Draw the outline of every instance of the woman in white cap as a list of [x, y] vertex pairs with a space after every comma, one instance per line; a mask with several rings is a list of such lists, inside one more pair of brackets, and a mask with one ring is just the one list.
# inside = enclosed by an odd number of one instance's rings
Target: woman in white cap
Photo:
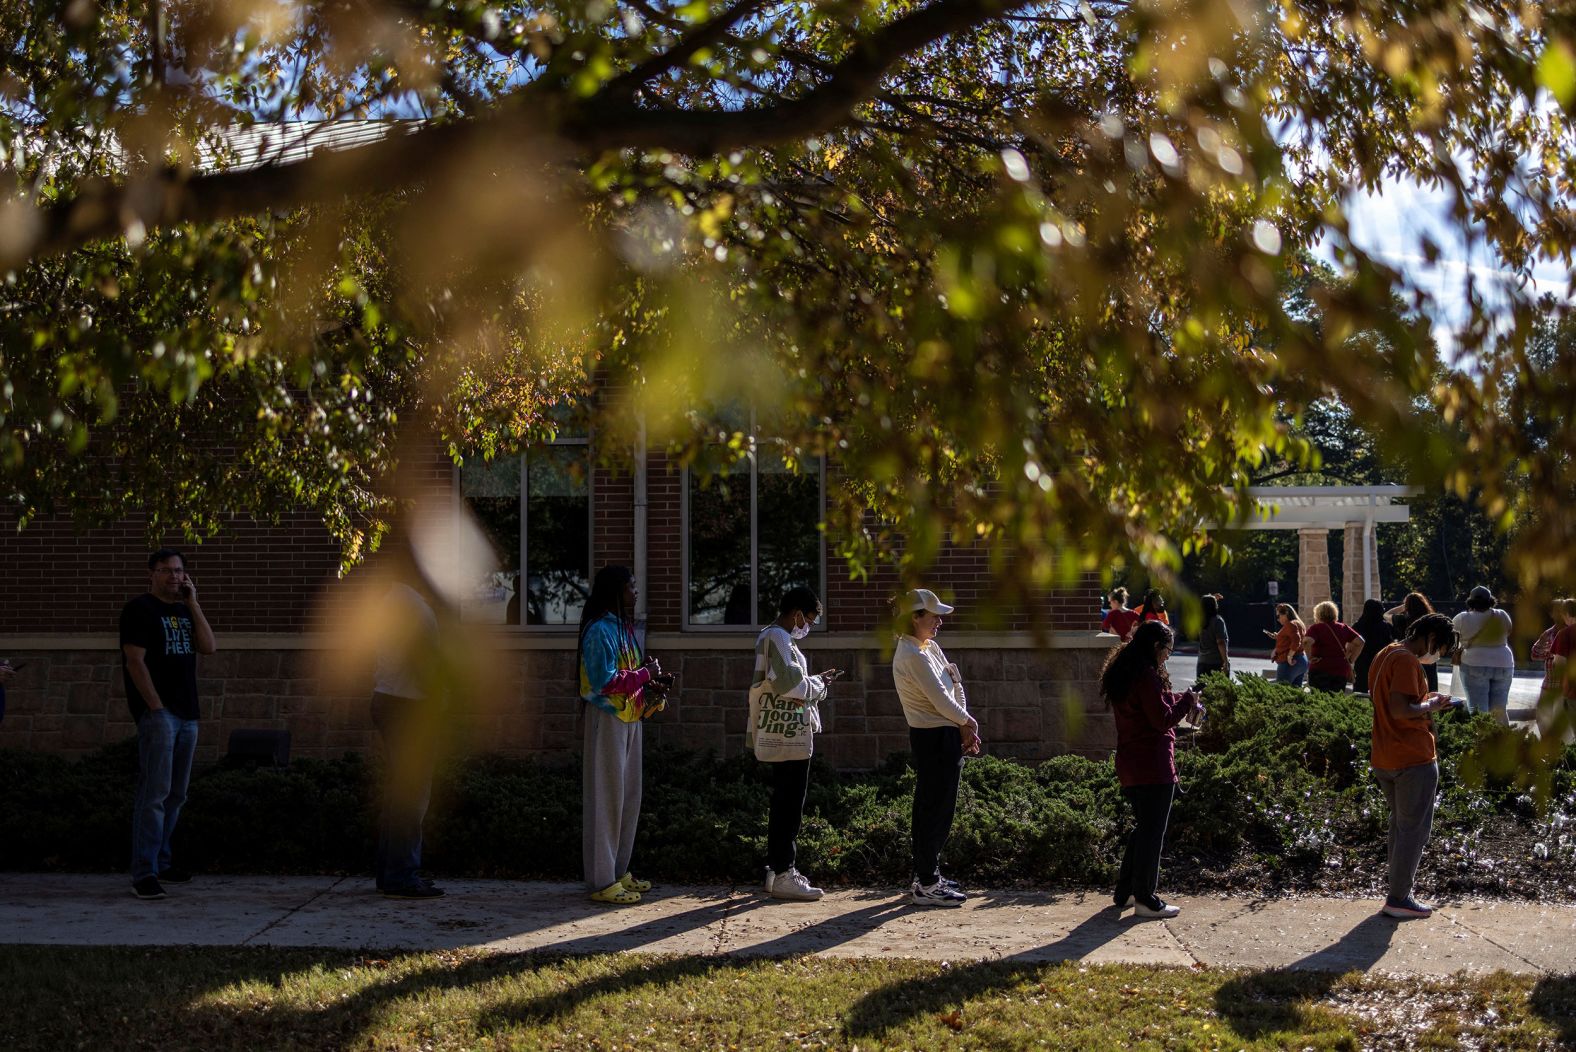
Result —
[[917, 905], [957, 907], [967, 900], [960, 886], [941, 876], [939, 860], [953, 821], [964, 755], [977, 755], [981, 749], [977, 722], [969, 713], [958, 667], [948, 661], [935, 639], [944, 616], [954, 611], [927, 588], [910, 591], [900, 604], [893, 667], [894, 683], [908, 724], [916, 774], [911, 825], [913, 868], [912, 899]]

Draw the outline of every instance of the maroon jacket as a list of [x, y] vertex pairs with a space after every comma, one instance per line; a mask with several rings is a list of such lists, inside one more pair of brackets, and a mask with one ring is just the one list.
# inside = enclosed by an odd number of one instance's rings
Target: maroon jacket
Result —
[[1122, 787], [1176, 783], [1178, 779], [1175, 763], [1175, 727], [1192, 711], [1194, 699], [1188, 695], [1164, 690], [1158, 672], [1150, 671], [1140, 675], [1133, 684], [1126, 698], [1114, 701], [1112, 706], [1117, 735], [1115, 769]]

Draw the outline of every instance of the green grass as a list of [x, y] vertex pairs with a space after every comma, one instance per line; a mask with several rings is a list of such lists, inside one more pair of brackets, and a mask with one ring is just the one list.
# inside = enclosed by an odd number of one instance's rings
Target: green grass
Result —
[[1495, 975], [1441, 980], [1078, 964], [944, 964], [903, 960], [752, 959], [603, 955], [575, 958], [462, 951], [369, 957], [346, 952], [269, 949], [0, 947], [0, 1046], [8, 1050], [109, 1049], [301, 1050], [624, 1049], [745, 1050], [784, 1048], [935, 1049], [1494, 1048], [1548, 1048], [1576, 1041], [1576, 980]]

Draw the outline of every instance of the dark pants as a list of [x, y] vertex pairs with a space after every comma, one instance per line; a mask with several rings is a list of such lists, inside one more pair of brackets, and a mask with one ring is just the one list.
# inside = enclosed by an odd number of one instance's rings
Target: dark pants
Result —
[[371, 716], [382, 740], [385, 759], [385, 788], [376, 861], [376, 882], [378, 889], [401, 889], [418, 884], [422, 853], [422, 827], [429, 800], [435, 753], [436, 720], [429, 701], [373, 693]]
[[1128, 840], [1119, 873], [1114, 899], [1118, 905], [1124, 904], [1129, 895], [1153, 909], [1159, 903], [1156, 893], [1163, 842], [1175, 793], [1175, 783], [1123, 787], [1122, 793], [1134, 810], [1136, 825]]
[[778, 761], [768, 764], [772, 769], [772, 792], [767, 835], [767, 865], [775, 873], [786, 873], [796, 865], [796, 839], [801, 827], [803, 807], [807, 792], [810, 758], [799, 760]]
[[956, 726], [936, 728], [910, 728], [910, 738], [916, 772], [916, 780], [912, 809], [911, 832], [914, 878], [924, 886], [934, 885], [940, 878], [939, 858], [953, 824], [963, 760], [961, 732]]
[[1308, 676], [1308, 685], [1314, 689], [1329, 692], [1342, 693], [1346, 690], [1348, 680], [1344, 677], [1311, 670]]

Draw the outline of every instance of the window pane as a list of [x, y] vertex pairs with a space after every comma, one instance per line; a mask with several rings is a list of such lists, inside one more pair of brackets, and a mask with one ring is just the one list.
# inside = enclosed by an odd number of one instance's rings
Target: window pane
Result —
[[763, 445], [758, 452], [757, 485], [758, 588], [757, 617], [762, 624], [774, 617], [779, 599], [790, 588], [805, 584], [820, 594], [822, 537], [819, 527], [821, 519], [820, 465], [817, 459], [799, 465], [800, 474], [792, 474], [778, 452]]
[[[586, 445], [541, 447], [527, 454], [527, 566], [524, 606], [525, 624], [562, 625], [577, 623], [590, 589], [590, 525], [589, 454]], [[515, 609], [511, 623], [519, 623], [520, 610]]]
[[704, 489], [698, 480], [690, 478], [688, 518], [689, 540], [688, 612], [691, 625], [753, 625], [749, 556], [750, 530], [750, 508], [748, 462], [743, 462], [729, 476], [714, 476]]
[[476, 587], [463, 603], [461, 612], [463, 620], [493, 624], [504, 623], [513, 603], [515, 584], [519, 574], [521, 529], [520, 512], [520, 461], [518, 457], [503, 458], [487, 463], [478, 456], [467, 458], [461, 472], [461, 491], [465, 503], [492, 544], [497, 571], [486, 580], [476, 582]]

